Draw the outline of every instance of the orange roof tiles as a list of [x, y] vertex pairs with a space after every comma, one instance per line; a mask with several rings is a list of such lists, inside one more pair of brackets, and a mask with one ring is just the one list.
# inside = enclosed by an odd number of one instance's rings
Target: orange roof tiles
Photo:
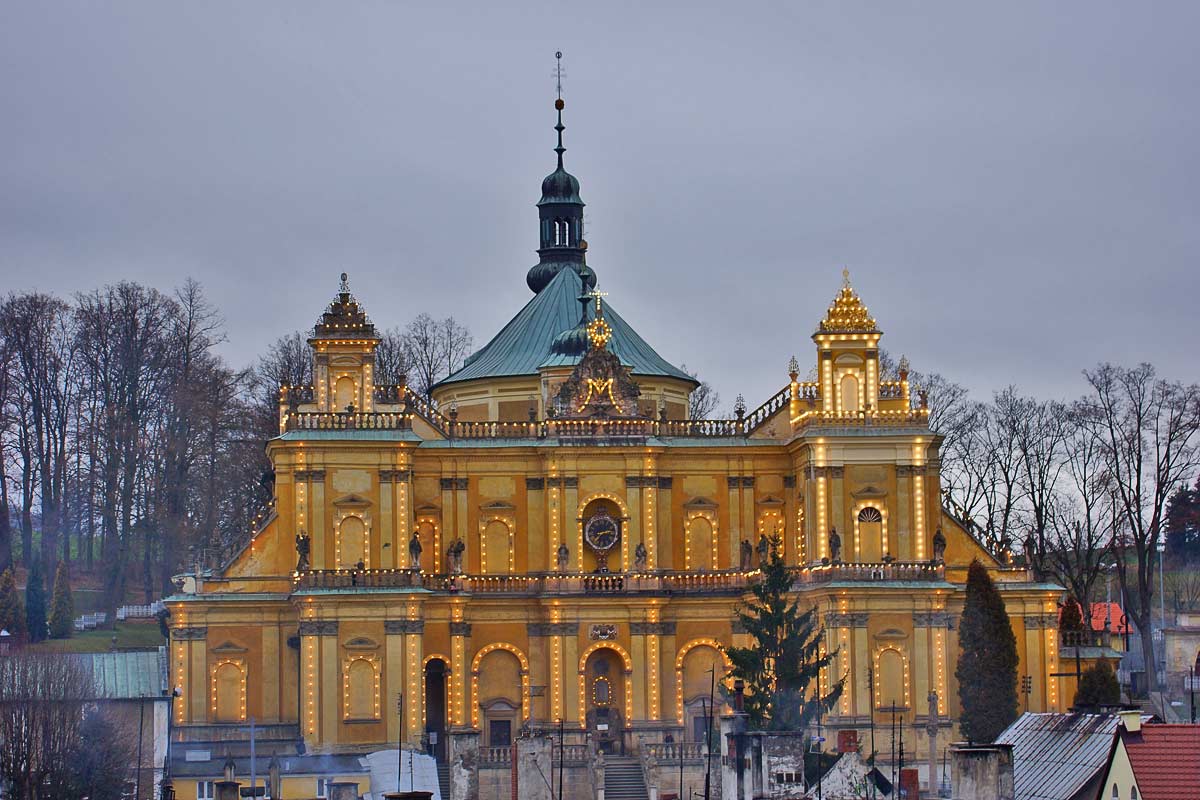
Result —
[[1174, 724], [1143, 724], [1139, 732], [1131, 733], [1119, 728], [1120, 735], [1133, 769], [1142, 800], [1183, 800], [1187, 798], [1200, 798], [1200, 725]]

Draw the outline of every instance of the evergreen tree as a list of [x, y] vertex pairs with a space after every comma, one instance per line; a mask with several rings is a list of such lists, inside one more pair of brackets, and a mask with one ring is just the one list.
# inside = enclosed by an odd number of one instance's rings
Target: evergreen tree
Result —
[[964, 608], [960, 623], [959, 637], [961, 650], [956, 668], [962, 712], [961, 729], [969, 741], [990, 743], [1016, 718], [1018, 709], [1017, 682], [1018, 657], [1016, 643], [1002, 598], [984, 567], [977, 559], [969, 567]]
[[737, 616], [754, 643], [749, 647], [731, 647], [724, 650], [732, 666], [728, 677], [744, 680], [746, 687], [744, 706], [753, 727], [772, 730], [802, 730], [817, 716], [819, 707], [825, 712], [832, 707], [842, 692], [843, 680], [839, 678], [833, 685], [819, 687], [825, 693], [817, 703], [817, 671], [830, 665], [834, 653], [819, 653], [825, 630], [818, 625], [817, 606], [801, 612], [798, 602], [788, 597], [793, 578], [779, 553], [778, 539], [772, 544], [769, 557], [760, 577], [751, 587], [753, 600], [737, 610]]
[[25, 593], [26, 628], [30, 642], [39, 642], [45, 639], [47, 635], [46, 610], [46, 597], [40, 559], [33, 558], [27, 576], [27, 582]]
[[1101, 660], [1096, 664], [1083, 671], [1073, 703], [1076, 708], [1081, 708], [1103, 706], [1111, 706], [1119, 704], [1121, 699], [1121, 692], [1119, 683], [1116, 675], [1107, 661]]
[[1059, 622], [1059, 633], [1067, 636], [1063, 637], [1069, 639], [1071, 634], [1078, 634], [1084, 632], [1084, 624], [1082, 616], [1082, 610], [1079, 604], [1073, 596], [1069, 595], [1063, 605]]
[[11, 567], [0, 576], [0, 629], [6, 630], [15, 637], [23, 635], [26, 631], [26, 617], [24, 605], [17, 587], [14, 573]]
[[49, 633], [51, 638], [59, 639], [72, 637], [74, 626], [74, 608], [68, 569], [66, 562], [59, 562], [56, 573], [51, 604], [51, 610], [49, 620]]

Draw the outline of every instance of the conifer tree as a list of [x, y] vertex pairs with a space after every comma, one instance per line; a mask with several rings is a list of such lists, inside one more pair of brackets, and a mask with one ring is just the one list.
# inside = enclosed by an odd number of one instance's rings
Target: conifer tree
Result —
[[0, 575], [0, 629], [6, 630], [14, 637], [22, 636], [26, 630], [26, 618], [25, 609], [17, 586], [14, 571], [10, 568]]
[[787, 596], [793, 580], [779, 552], [779, 542], [777, 538], [772, 544], [769, 557], [760, 577], [752, 586], [753, 600], [737, 610], [737, 616], [754, 643], [749, 647], [729, 647], [724, 650], [732, 666], [728, 677], [744, 680], [747, 689], [744, 706], [753, 727], [772, 730], [802, 730], [817, 716], [819, 707], [824, 710], [831, 708], [841, 694], [844, 681], [839, 678], [830, 686], [820, 686], [822, 693], [819, 705], [816, 695], [818, 670], [828, 667], [835, 653], [820, 654], [820, 644], [825, 631], [818, 623], [817, 606], [801, 612], [798, 602]]
[[959, 637], [961, 650], [956, 668], [962, 712], [961, 723], [962, 731], [969, 741], [990, 743], [1016, 718], [1018, 709], [1017, 682], [1018, 657], [1016, 643], [1002, 598], [983, 565], [974, 559], [969, 567], [964, 608], [960, 623]]
[[27, 582], [25, 592], [26, 629], [30, 642], [39, 642], [45, 639], [47, 635], [46, 612], [46, 596], [41, 566], [39, 558], [33, 558], [31, 562], [30, 568], [27, 574]]
[[1083, 671], [1073, 703], [1074, 707], [1079, 708], [1118, 705], [1121, 700], [1121, 692], [1119, 683], [1116, 675], [1107, 661], [1101, 660], [1098, 663]]
[[51, 604], [51, 610], [49, 620], [49, 633], [51, 638], [59, 639], [72, 637], [74, 624], [74, 608], [68, 569], [65, 562], [59, 562], [56, 573]]

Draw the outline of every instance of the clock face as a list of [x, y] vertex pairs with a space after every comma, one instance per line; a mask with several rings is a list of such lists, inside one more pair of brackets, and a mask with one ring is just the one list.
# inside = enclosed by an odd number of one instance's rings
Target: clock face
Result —
[[602, 509], [588, 520], [585, 527], [585, 540], [595, 551], [604, 552], [612, 548], [617, 542], [619, 538], [619, 527], [616, 519], [611, 516], [606, 509]]

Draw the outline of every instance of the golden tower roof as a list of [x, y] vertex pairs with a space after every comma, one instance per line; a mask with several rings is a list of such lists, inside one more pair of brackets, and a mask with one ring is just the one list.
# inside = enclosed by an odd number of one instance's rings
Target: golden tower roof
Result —
[[843, 269], [843, 285], [827, 312], [826, 317], [820, 322], [819, 329], [820, 333], [878, 332], [876, 321], [850, 284], [849, 269]]

